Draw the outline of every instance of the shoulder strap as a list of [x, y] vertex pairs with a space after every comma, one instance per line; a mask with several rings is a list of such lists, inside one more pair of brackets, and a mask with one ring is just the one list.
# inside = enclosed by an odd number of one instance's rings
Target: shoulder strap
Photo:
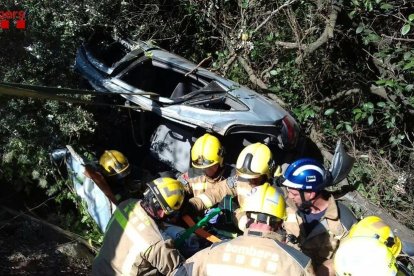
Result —
[[348, 232], [354, 223], [355, 224], [358, 221], [353, 213], [347, 206], [342, 203], [338, 201], [337, 202], [338, 210], [339, 212], [339, 216], [341, 223], [345, 228]]
[[278, 241], [274, 240], [274, 241], [278, 246], [295, 259], [295, 260], [304, 270], [309, 264], [311, 259], [307, 256], [301, 252], [290, 246]]

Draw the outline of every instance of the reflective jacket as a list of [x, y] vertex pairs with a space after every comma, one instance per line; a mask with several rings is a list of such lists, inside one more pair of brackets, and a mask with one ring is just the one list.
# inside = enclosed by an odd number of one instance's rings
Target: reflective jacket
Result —
[[164, 239], [156, 223], [146, 212], [141, 206], [139, 201], [135, 199], [130, 199], [119, 204], [112, 217], [108, 225], [103, 244], [98, 255], [93, 262], [92, 271], [92, 275], [168, 275], [182, 263], [184, 259], [175, 248], [171, 239]]
[[201, 194], [205, 193], [206, 190], [211, 189], [218, 183], [224, 180], [229, 176], [231, 172], [231, 168], [225, 165], [221, 170], [218, 176], [214, 178], [210, 178], [199, 171], [193, 168], [186, 173], [180, 176], [178, 180], [183, 183], [185, 188], [186, 192], [194, 197], [198, 196]]
[[328, 206], [318, 225], [313, 228], [310, 233], [306, 233], [303, 223], [304, 221], [301, 214], [293, 202], [289, 198], [287, 201], [287, 218], [284, 224], [284, 229], [286, 230], [288, 237], [288, 244], [300, 249], [304, 253], [311, 258], [315, 267], [317, 267], [325, 261], [332, 258], [334, 253], [339, 245], [340, 239], [346, 235], [353, 224], [357, 222], [357, 220], [352, 212], [346, 206], [339, 202], [336, 202], [333, 196], [331, 195], [328, 200]]
[[197, 253], [176, 270], [173, 274], [178, 276], [185, 275], [192, 275], [196, 276], [203, 275], [215, 276], [222, 275], [234, 276], [241, 275], [259, 275], [263, 276], [278, 275], [314, 275], [310, 258], [299, 251], [281, 242], [279, 235], [273, 232], [266, 233], [254, 231], [249, 231], [244, 235], [234, 239], [215, 244]]
[[203, 193], [196, 196], [190, 199], [189, 202], [195, 210], [200, 211], [208, 209], [222, 201], [226, 195], [229, 195], [235, 197], [237, 196], [237, 199], [240, 206], [244, 206], [244, 200], [247, 194], [251, 191], [252, 187], [248, 182], [237, 181], [237, 177], [234, 175], [228, 178], [221, 181], [215, 184], [212, 188], [207, 190]]

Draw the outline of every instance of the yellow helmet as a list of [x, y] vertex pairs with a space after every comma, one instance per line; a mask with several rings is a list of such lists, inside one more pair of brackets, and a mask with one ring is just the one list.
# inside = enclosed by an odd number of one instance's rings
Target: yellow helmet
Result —
[[191, 154], [192, 164], [193, 167], [202, 169], [210, 167], [216, 164], [222, 165], [223, 161], [224, 150], [218, 138], [210, 134], [207, 133], [197, 139], [193, 146], [191, 150]]
[[256, 143], [247, 146], [243, 149], [239, 155], [237, 160], [236, 165], [237, 174], [242, 177], [248, 179], [252, 179], [260, 177], [262, 175], [266, 175], [269, 179], [274, 171], [275, 165], [270, 149], [264, 144], [260, 143]]
[[360, 221], [351, 228], [348, 236], [349, 238], [356, 237], [372, 237], [378, 239], [382, 243], [389, 247], [389, 249], [396, 258], [401, 251], [402, 247], [401, 240], [393, 234], [392, 229], [386, 224], [384, 222], [380, 217], [376, 216], [368, 216]]
[[341, 276], [349, 276], [347, 275], [358, 276], [372, 275], [381, 276], [389, 276], [397, 274], [396, 259], [388, 247], [381, 242], [374, 238], [368, 237], [352, 237], [354, 238], [349, 238], [342, 241], [334, 257], [334, 267], [336, 275]]
[[286, 206], [283, 194], [279, 189], [272, 186], [267, 182], [262, 185], [257, 186], [252, 189], [245, 199], [244, 206], [241, 206], [242, 210], [247, 213], [255, 213], [250, 215], [250, 217], [263, 222], [269, 224], [271, 217], [275, 217], [277, 222], [286, 218]]
[[[167, 177], [165, 177], [156, 179], [151, 182], [147, 183], [148, 188], [153, 194], [157, 202], [167, 215], [171, 213], [180, 209], [184, 200], [184, 188], [181, 182], [177, 180]], [[144, 195], [145, 196], [147, 195], [147, 191]]]
[[105, 173], [109, 176], [116, 176], [122, 178], [126, 176], [130, 173], [130, 166], [128, 161], [126, 157], [120, 152], [116, 150], [105, 150], [105, 151], [100, 158], [99, 163], [105, 171]]

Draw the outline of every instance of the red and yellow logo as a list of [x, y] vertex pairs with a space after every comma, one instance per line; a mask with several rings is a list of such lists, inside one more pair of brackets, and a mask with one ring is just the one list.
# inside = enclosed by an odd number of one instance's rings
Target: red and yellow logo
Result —
[[18, 29], [25, 29], [26, 27], [26, 15], [25, 11], [21, 10], [4, 10], [6, 11], [0, 10], [0, 29], [5, 30], [10, 29], [12, 24], [13, 25]]

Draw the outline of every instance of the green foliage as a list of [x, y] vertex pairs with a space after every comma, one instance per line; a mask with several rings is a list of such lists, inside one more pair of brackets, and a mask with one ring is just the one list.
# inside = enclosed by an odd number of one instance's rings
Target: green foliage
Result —
[[297, 108], [295, 108], [294, 107], [293, 112], [300, 123], [304, 124], [309, 123], [314, 119], [315, 119], [318, 113], [319, 109], [319, 108], [313, 105], [309, 104], [304, 104]]
[[[361, 157], [355, 165], [350, 176], [349, 180], [358, 190], [362, 195], [378, 206], [386, 206], [390, 213], [399, 218], [409, 227], [414, 227], [413, 221], [409, 218], [413, 216], [412, 204], [414, 203], [414, 195], [409, 182], [410, 175], [403, 171], [397, 171], [388, 165], [386, 160], [379, 157], [375, 157], [372, 153]], [[405, 213], [405, 216], [401, 216], [401, 213]]]
[[353, 109], [354, 119], [357, 122], [367, 119], [367, 121], [368, 125], [372, 125], [372, 124], [374, 121], [374, 115], [373, 117], [374, 109], [374, 104], [370, 102], [366, 102], [368, 103], [364, 103], [360, 108]]

